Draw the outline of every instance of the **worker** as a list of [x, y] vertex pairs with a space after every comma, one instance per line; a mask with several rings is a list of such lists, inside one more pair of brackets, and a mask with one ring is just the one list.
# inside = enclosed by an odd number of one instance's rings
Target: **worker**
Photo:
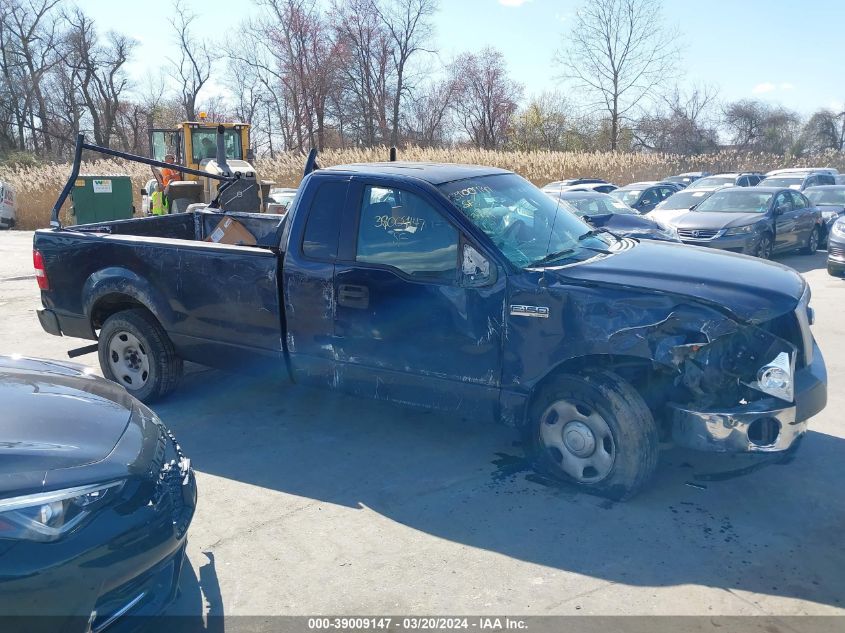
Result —
[[213, 142], [207, 137], [206, 137], [201, 140], [203, 156], [205, 158], [214, 158], [216, 155], [216, 148]]
[[[163, 168], [161, 171], [161, 179], [163, 187], [167, 188], [170, 183], [181, 179], [181, 173], [175, 169], [167, 168]], [[165, 155], [165, 162], [171, 163], [175, 163], [175, 156], [172, 152]]]
[[152, 215], [161, 216], [169, 213], [169, 206], [167, 198], [164, 194], [162, 186], [157, 182], [154, 187], [154, 190], [151, 196], [151, 211]]

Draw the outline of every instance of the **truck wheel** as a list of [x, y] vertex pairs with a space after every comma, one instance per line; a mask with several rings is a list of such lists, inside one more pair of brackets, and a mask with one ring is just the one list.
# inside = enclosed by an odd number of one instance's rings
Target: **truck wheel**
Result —
[[183, 372], [183, 361], [177, 355], [172, 343], [161, 325], [150, 313], [140, 309], [130, 309], [113, 314], [104, 323], [99, 335], [98, 352], [101, 369], [105, 377], [125, 387], [130, 394], [144, 402], [151, 402], [166, 395], [177, 386]]
[[581, 375], [564, 374], [555, 378], [536, 398], [531, 408], [531, 419], [527, 428], [529, 435], [527, 443], [537, 469], [556, 478], [571, 481], [591, 492], [617, 500], [629, 499], [652, 475], [657, 465], [658, 447], [658, 428], [644, 400], [632, 386], [609, 370]]
[[807, 243], [805, 247], [801, 249], [801, 254], [807, 255], [811, 255], [815, 253], [818, 249], [819, 245], [819, 231], [818, 227], [814, 227], [811, 232], [807, 240]]

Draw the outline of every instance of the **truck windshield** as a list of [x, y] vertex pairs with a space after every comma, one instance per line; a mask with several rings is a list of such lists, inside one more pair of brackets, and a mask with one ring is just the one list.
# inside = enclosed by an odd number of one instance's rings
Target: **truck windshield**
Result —
[[[205, 128], [195, 128], [191, 129], [191, 141], [193, 161], [198, 163], [205, 159], [210, 159], [216, 157], [217, 132], [216, 127], [211, 129]], [[243, 159], [241, 144], [241, 136], [240, 131], [233, 129], [226, 129], [224, 132], [224, 142], [227, 159]]]
[[616, 241], [610, 234], [591, 232], [590, 227], [568, 210], [565, 202], [552, 199], [527, 181], [515, 174], [503, 174], [473, 178], [441, 184], [438, 188], [458, 210], [488, 235], [493, 242], [511, 262], [520, 267], [586, 260], [596, 256], [596, 251], [603, 252]]

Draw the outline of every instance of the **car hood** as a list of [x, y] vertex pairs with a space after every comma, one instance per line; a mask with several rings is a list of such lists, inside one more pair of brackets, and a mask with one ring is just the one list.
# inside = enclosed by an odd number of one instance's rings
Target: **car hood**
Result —
[[797, 272], [780, 264], [751, 257], [704, 248], [666, 242], [651, 242], [645, 241], [609, 256], [600, 257], [580, 265], [548, 270], [564, 279], [599, 285], [613, 285], [687, 297], [726, 310], [743, 322], [759, 324], [794, 310], [804, 290], [805, 283]]
[[674, 226], [677, 219], [689, 213], [689, 209], [655, 209], [646, 215], [647, 218], [665, 225], [670, 225]]
[[673, 225], [679, 229], [708, 229], [715, 230], [746, 225], [756, 222], [765, 218], [765, 214], [759, 213], [702, 212], [693, 211], [678, 217], [673, 221]]
[[648, 218], [643, 216], [630, 214], [599, 214], [601, 215], [586, 216], [582, 218], [593, 226], [607, 229], [621, 236], [640, 237], [648, 239], [671, 239], [660, 225]]
[[100, 462], [110, 455], [124, 434], [130, 421], [134, 400], [120, 386], [89, 374], [82, 366], [30, 359], [18, 359], [0, 356], [0, 401], [3, 405], [0, 411], [0, 495], [7, 489], [25, 487], [28, 479], [44, 481], [48, 471], [77, 468]]

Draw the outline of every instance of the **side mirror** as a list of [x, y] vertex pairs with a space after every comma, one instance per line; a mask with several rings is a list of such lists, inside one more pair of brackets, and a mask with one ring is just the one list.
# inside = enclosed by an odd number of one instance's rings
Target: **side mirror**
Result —
[[250, 148], [247, 151], [246, 157], [248, 162], [252, 163], [255, 159], [255, 155], [254, 150]]
[[492, 284], [496, 278], [496, 268], [489, 260], [472, 246], [468, 244], [463, 244], [462, 269], [463, 285], [470, 287], [482, 287]]

